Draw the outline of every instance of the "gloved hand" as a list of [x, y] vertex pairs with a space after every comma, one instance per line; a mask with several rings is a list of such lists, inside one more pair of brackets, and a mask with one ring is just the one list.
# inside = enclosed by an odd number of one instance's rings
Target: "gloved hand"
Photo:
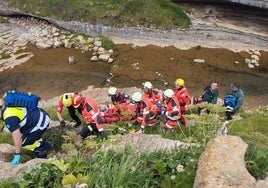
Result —
[[65, 121], [63, 120], [60, 121], [60, 126], [64, 127], [65, 125]]
[[157, 107], [161, 108], [162, 106], [163, 105], [159, 102], [156, 103]]
[[13, 159], [10, 163], [11, 166], [14, 166], [20, 163], [20, 161], [21, 155], [19, 154], [15, 154]]

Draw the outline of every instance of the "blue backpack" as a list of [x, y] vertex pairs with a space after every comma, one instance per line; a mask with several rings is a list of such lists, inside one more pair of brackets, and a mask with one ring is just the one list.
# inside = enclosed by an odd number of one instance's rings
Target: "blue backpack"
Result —
[[234, 108], [236, 106], [237, 102], [237, 100], [235, 96], [231, 95], [227, 95], [224, 99], [224, 104], [227, 108], [227, 106]]
[[4, 96], [4, 106], [9, 107], [24, 107], [31, 111], [38, 108], [38, 103], [40, 99], [41, 98], [37, 95], [31, 93], [21, 92], [13, 90], [10, 90], [6, 92]]

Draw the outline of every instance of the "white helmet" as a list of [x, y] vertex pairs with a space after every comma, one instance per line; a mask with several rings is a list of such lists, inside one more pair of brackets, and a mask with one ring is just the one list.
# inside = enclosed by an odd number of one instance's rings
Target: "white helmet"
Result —
[[135, 92], [132, 96], [132, 101], [136, 102], [140, 102], [142, 98], [142, 94], [139, 92]]
[[108, 91], [108, 94], [111, 95], [115, 95], [117, 91], [117, 88], [113, 87], [110, 87]]
[[174, 94], [174, 91], [172, 89], [168, 89], [164, 91], [164, 96], [168, 98], [172, 98]]
[[150, 82], [145, 82], [144, 81], [143, 86], [149, 89], [152, 89], [153, 87], [152, 83]]

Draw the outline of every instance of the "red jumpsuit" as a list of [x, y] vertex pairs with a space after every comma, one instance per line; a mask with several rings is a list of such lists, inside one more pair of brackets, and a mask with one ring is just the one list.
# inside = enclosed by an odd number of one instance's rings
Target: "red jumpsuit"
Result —
[[186, 107], [185, 106], [190, 104], [190, 100], [191, 100], [190, 96], [186, 88], [187, 87], [181, 87], [183, 88], [175, 89], [174, 91], [175, 95], [179, 102], [181, 109], [181, 110], [183, 114], [186, 110]]
[[144, 98], [143, 100], [137, 103], [136, 111], [138, 115], [137, 116], [137, 121], [140, 125], [142, 130], [143, 129], [144, 129], [147, 124], [149, 124], [150, 120], [150, 116], [153, 105], [149, 99]]
[[[186, 105], [189, 105], [191, 102], [191, 98], [186, 87], [182, 87], [174, 90], [175, 95], [179, 102], [180, 106], [181, 113], [183, 114], [185, 113], [187, 109], [186, 110]], [[186, 123], [186, 119], [183, 115], [181, 121], [184, 125]]]
[[94, 123], [96, 124], [96, 127], [100, 133], [101, 132], [104, 130], [104, 125], [100, 112], [98, 105], [94, 100], [94, 99], [90, 97], [86, 97], [84, 100], [84, 102], [81, 111], [82, 115], [84, 119], [87, 124]]
[[179, 123], [176, 121], [179, 121], [181, 117], [181, 112], [179, 103], [178, 99], [175, 96], [170, 99], [166, 99], [165, 101], [166, 107], [166, 121], [164, 127], [168, 129], [172, 129]]
[[150, 89], [152, 90], [150, 90], [146, 93], [144, 93], [143, 98], [146, 99], [147, 99], [153, 104], [152, 111], [155, 114], [160, 114], [162, 109], [161, 109], [160, 105], [159, 107], [156, 105], [161, 104], [162, 100], [162, 95], [156, 90]]

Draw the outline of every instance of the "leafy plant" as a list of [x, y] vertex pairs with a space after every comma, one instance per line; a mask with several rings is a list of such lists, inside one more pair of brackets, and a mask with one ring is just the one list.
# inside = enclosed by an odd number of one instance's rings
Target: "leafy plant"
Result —
[[0, 17], [0, 23], [9, 23], [9, 21], [5, 18], [1, 16]]
[[197, 50], [201, 50], [202, 49], [201, 45], [198, 45], [194, 48]]
[[112, 40], [107, 37], [103, 36], [100, 36], [101, 41], [102, 43], [102, 47], [107, 50], [113, 50], [114, 52], [113, 56], [117, 56], [116, 55], [118, 52], [118, 50]]
[[50, 163], [40, 163], [32, 167], [26, 167], [22, 169], [22, 173], [24, 174], [22, 180], [20, 180], [20, 186], [23, 187], [49, 187], [47, 188], [51, 187], [52, 188], [57, 187], [61, 184], [61, 180], [64, 174], [58, 167]]

